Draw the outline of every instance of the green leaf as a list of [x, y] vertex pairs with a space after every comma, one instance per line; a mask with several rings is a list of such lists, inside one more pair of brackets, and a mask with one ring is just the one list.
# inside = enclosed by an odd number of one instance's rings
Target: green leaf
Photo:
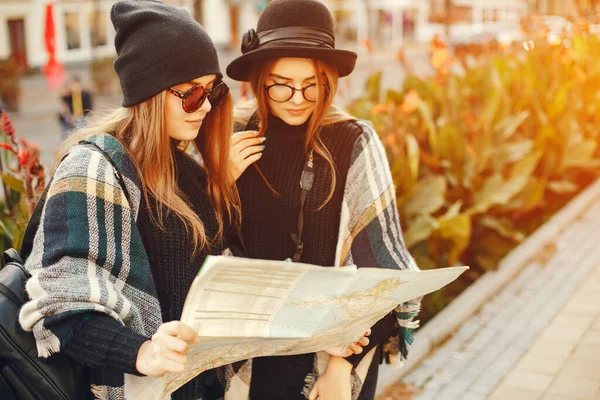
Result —
[[492, 129], [494, 124], [493, 124], [501, 104], [503, 96], [502, 89], [502, 80], [496, 68], [490, 67], [488, 72], [489, 76], [488, 85], [491, 86], [487, 88], [488, 92], [485, 98], [487, 100], [480, 115], [479, 120], [483, 129]]
[[14, 233], [14, 237], [12, 241], [12, 246], [17, 249], [20, 249], [22, 244], [25, 232], [25, 230], [23, 229], [16, 229]]
[[489, 210], [492, 206], [499, 205], [505, 205], [516, 195], [524, 189], [536, 168], [543, 153], [538, 151], [529, 155], [514, 165], [512, 169], [511, 177], [506, 182], [498, 172], [486, 180], [481, 189], [475, 193], [474, 200], [474, 206], [469, 209], [467, 213], [474, 214], [483, 213]]
[[505, 144], [498, 147], [493, 153], [494, 163], [494, 170], [500, 173], [504, 171], [506, 165], [519, 161], [531, 153], [534, 147], [534, 141], [530, 139], [524, 139], [517, 142]]
[[[7, 236], [12, 243], [13, 237], [13, 232], [15, 228], [15, 224], [14, 223], [10, 218], [4, 216], [0, 218], [0, 224], [1, 234]], [[6, 222], [10, 222], [8, 224], [4, 223]]]
[[403, 205], [404, 214], [410, 218], [419, 215], [429, 215], [437, 211], [444, 205], [447, 186], [446, 180], [442, 176], [436, 175], [431, 175], [426, 177], [421, 181], [416, 184], [412, 194]]
[[424, 121], [429, 133], [428, 137], [430, 146], [435, 156], [437, 156], [436, 150], [438, 147], [438, 135], [436, 125], [433, 119], [431, 111], [429, 106], [425, 101], [421, 101], [418, 106], [418, 110]]
[[439, 218], [442, 219], [446, 219], [453, 218], [459, 215], [460, 211], [462, 207], [463, 203], [460, 199], [453, 204], [448, 209], [444, 215]]
[[476, 262], [485, 270], [495, 270], [498, 266], [499, 261], [511, 250], [515, 247], [516, 244], [514, 240], [505, 237], [499, 234], [494, 230], [480, 226], [478, 226], [477, 231], [472, 234], [477, 238], [476, 245], [470, 247], [470, 251], [473, 252]]
[[501, 219], [486, 215], [479, 219], [478, 222], [482, 225], [494, 231], [502, 236], [512, 240], [518, 243], [524, 240], [524, 235], [509, 225], [507, 221]]
[[486, 179], [480, 190], [475, 193], [474, 200], [474, 206], [469, 209], [467, 213], [472, 214], [483, 213], [489, 210], [493, 206], [499, 204], [506, 204], [514, 194], [512, 189], [511, 191], [505, 190], [507, 184], [500, 174], [495, 174]]
[[412, 134], [405, 135], [407, 154], [407, 158], [411, 176], [413, 180], [417, 179], [419, 171], [420, 153], [418, 141], [416, 139]]
[[557, 92], [552, 94], [553, 99], [549, 112], [550, 115], [555, 118], [560, 117], [564, 113], [567, 108], [569, 99], [569, 93], [573, 84], [572, 81], [567, 81], [562, 84]]
[[493, 155], [495, 149], [491, 132], [483, 132], [482, 134], [474, 138], [474, 151], [477, 156], [475, 167], [475, 171], [480, 174], [487, 170], [490, 167], [489, 162]]
[[370, 100], [365, 97], [354, 100], [347, 108], [349, 113], [358, 118], [363, 119], [370, 120], [374, 117], [370, 114], [374, 104]]
[[435, 80], [424, 81], [416, 75], [411, 74], [405, 77], [403, 84], [403, 91], [408, 92], [415, 89], [421, 98], [426, 98], [431, 100], [435, 104], [439, 104], [442, 100], [442, 89], [440, 85], [435, 82]]
[[576, 61], [580, 64], [584, 64], [589, 54], [588, 44], [586, 38], [580, 34], [574, 35], [571, 41], [572, 47], [574, 51]]
[[515, 164], [512, 169], [511, 179], [522, 178], [526, 180], [532, 175], [540, 160], [543, 154], [543, 151], [537, 151], [527, 156], [520, 161]]
[[428, 215], [420, 215], [413, 221], [411, 223], [408, 228], [403, 235], [405, 243], [407, 247], [411, 247], [420, 242], [429, 238], [433, 232], [438, 226], [437, 220]]
[[450, 163], [448, 166], [457, 177], [462, 180], [462, 174], [464, 162], [467, 157], [467, 142], [464, 133], [459, 130], [457, 126], [449, 124], [440, 125], [437, 145], [437, 149], [434, 149], [434, 154], [437, 154], [439, 158]]
[[547, 186], [549, 190], [559, 194], [563, 194], [576, 192], [580, 188], [577, 184], [571, 181], [567, 180], [561, 180], [557, 181], [553, 181], [549, 182]]
[[404, 94], [401, 92], [393, 90], [387, 90], [385, 98], [386, 98], [385, 104], [390, 103], [393, 103], [397, 105], [402, 104], [404, 98]]
[[448, 218], [439, 218], [439, 226], [436, 231], [442, 239], [448, 240], [453, 243], [449, 251], [448, 260], [449, 265], [453, 265], [468, 246], [471, 239], [471, 217], [467, 214], [461, 214]]
[[12, 190], [16, 192], [21, 194], [25, 193], [25, 189], [24, 182], [20, 179], [12, 175], [6, 174], [1, 174], [4, 184]]
[[438, 263], [433, 260], [429, 255], [426, 250], [427, 246], [416, 246], [416, 248], [411, 249], [411, 254], [414, 258], [417, 264], [421, 270], [440, 268], [439, 267]]
[[496, 135], [499, 141], [503, 141], [507, 140], [512, 137], [522, 123], [530, 116], [530, 112], [528, 110], [524, 110], [517, 115], [510, 115], [506, 117], [496, 125], [495, 130]]
[[381, 81], [382, 71], [377, 71], [368, 78], [365, 84], [365, 89], [367, 96], [369, 100], [376, 104], [380, 102]]
[[571, 167], [584, 167], [589, 166], [594, 167], [598, 164], [591, 161], [599, 144], [594, 140], [590, 139], [575, 143], [573, 143], [565, 149], [563, 156], [562, 169], [563, 171]]
[[535, 111], [540, 125], [543, 126], [548, 126], [550, 125], [550, 121], [548, 116], [541, 105], [537, 97], [538, 96], [535, 96], [531, 98], [531, 103]]
[[511, 210], [517, 210], [521, 212], [531, 210], [539, 206], [543, 202], [547, 182], [546, 179], [539, 179], [535, 177], [530, 177], [524, 187], [507, 205], [504, 209]]

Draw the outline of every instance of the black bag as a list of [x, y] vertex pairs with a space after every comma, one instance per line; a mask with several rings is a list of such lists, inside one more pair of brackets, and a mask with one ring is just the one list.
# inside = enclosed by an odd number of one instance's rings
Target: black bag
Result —
[[[25, 285], [30, 276], [23, 266], [23, 262], [32, 250], [34, 237], [40, 222], [42, 210], [50, 184], [48, 184], [28, 224], [21, 249], [21, 257], [15, 249], [7, 250], [4, 255], [5, 266], [0, 272], [0, 400], [84, 400], [93, 398], [90, 388], [89, 368], [85, 367], [59, 352], [47, 358], [38, 358], [35, 338], [32, 332], [23, 331], [18, 320], [20, 309], [29, 299], [25, 291]], [[106, 159], [114, 165], [111, 159], [103, 150], [92, 144], [83, 144], [102, 153]], [[117, 172], [116, 177], [125, 191], [125, 185]]]
[[22, 305], [29, 300], [24, 287], [26, 282], [30, 277], [23, 267], [23, 263], [18, 253], [14, 249], [10, 249], [5, 252], [5, 266], [0, 272], [0, 400], [39, 400], [44, 399], [51, 400], [58, 399], [63, 400], [88, 399], [92, 398], [89, 378], [89, 369], [77, 363], [60, 352], [55, 354], [48, 358], [38, 358], [37, 353], [36, 342], [32, 332], [27, 332], [22, 329], [18, 321], [19, 311]]

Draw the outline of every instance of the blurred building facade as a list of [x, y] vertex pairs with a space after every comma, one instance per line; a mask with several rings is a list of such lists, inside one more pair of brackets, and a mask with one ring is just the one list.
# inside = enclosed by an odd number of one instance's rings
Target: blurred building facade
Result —
[[[444, 34], [446, 26], [449, 22], [454, 25], [449, 35], [464, 35], [491, 22], [506, 21], [515, 22], [525, 15], [536, 14], [576, 15], [581, 9], [583, 3], [592, 4], [592, 0], [354, 0], [323, 0], [332, 11], [336, 20], [337, 37], [341, 41], [360, 41], [367, 38], [376, 43], [388, 42], [396, 46], [401, 45], [404, 37], [409, 36], [418, 41], [428, 41], [435, 35]], [[45, 8], [48, 3], [54, 4], [54, 15], [57, 59], [63, 63], [85, 63], [94, 59], [114, 55], [113, 43], [114, 33], [109, 14], [114, 0], [0, 0], [0, 60], [12, 57], [25, 67], [34, 68], [44, 65], [47, 59], [44, 38]], [[201, 21], [218, 47], [238, 48], [239, 39], [244, 31], [254, 26], [261, 10], [269, 0], [164, 0], [185, 9]]]
[[[46, 5], [50, 3], [54, 4], [54, 17], [57, 59], [63, 63], [85, 63], [93, 59], [114, 55], [113, 41], [115, 33], [110, 20], [110, 9], [115, 0], [0, 0], [0, 60], [12, 57], [25, 67], [34, 68], [44, 65], [48, 57], [45, 47]], [[237, 13], [234, 14], [237, 19], [236, 30], [242, 32], [254, 25], [259, 12], [258, 1], [212, 0], [165, 0], [188, 11], [191, 15], [195, 15], [195, 5], [201, 4], [204, 26], [218, 46], [227, 46], [231, 44], [232, 29], [230, 8], [235, 6]]]

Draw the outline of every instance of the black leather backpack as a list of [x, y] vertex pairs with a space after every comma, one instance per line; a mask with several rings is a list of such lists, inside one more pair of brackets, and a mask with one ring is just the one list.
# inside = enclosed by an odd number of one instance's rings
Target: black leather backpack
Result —
[[[5, 265], [0, 272], [0, 400], [84, 400], [93, 398], [90, 388], [89, 369], [77, 363], [59, 351], [46, 359], [37, 356], [36, 342], [33, 333], [22, 330], [18, 319], [20, 309], [29, 299], [24, 287], [30, 275], [23, 266], [25, 260], [32, 250], [34, 237], [40, 222], [42, 210], [50, 184], [48, 184], [28, 224], [24, 237], [20, 255], [15, 249], [9, 249], [4, 254]], [[114, 163], [103, 150], [89, 142], [84, 144], [102, 153], [110, 163]], [[115, 174], [123, 188], [124, 184], [119, 174]]]
[[28, 299], [24, 286], [29, 277], [23, 266], [23, 262], [17, 252], [12, 248], [5, 252], [5, 266], [0, 272], [0, 400], [68, 400], [91, 399], [89, 376], [89, 369], [82, 366], [59, 352], [47, 358], [38, 358], [37, 353], [36, 342], [32, 332], [23, 331], [18, 320], [20, 308]]

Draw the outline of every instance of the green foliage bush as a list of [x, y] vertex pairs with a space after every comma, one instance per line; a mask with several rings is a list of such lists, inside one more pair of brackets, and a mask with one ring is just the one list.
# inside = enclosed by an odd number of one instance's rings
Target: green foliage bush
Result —
[[39, 149], [32, 144], [16, 136], [14, 128], [6, 112], [2, 111], [0, 115], [0, 177], [1, 181], [0, 194], [0, 253], [11, 247], [20, 249], [23, 235], [38, 198], [43, 191], [45, 184], [44, 170], [39, 161]]
[[370, 77], [366, 84], [366, 94], [352, 102], [348, 110], [354, 115], [372, 121], [386, 147], [394, 178], [406, 242], [422, 269], [462, 264], [472, 267], [459, 281], [425, 299], [423, 320], [429, 319], [482, 274], [497, 267], [498, 261], [599, 175], [600, 169], [599, 145], [600, 136], [600, 39], [583, 26], [575, 24], [572, 33], [550, 40], [547, 30], [531, 33], [535, 39], [503, 48], [499, 45], [481, 46], [454, 54], [438, 40], [431, 44], [431, 63], [437, 74], [424, 78], [410, 73], [400, 89], [380, 93], [380, 73]]

